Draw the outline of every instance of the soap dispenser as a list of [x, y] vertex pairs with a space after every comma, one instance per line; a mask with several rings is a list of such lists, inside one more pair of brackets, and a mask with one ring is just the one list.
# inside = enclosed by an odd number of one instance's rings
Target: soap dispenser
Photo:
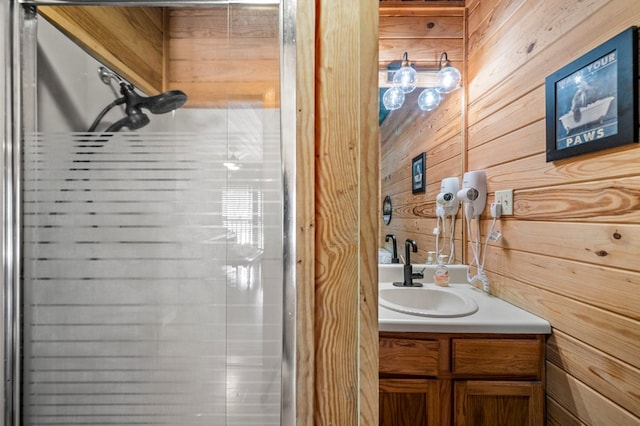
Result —
[[426, 264], [428, 265], [432, 265], [434, 264], [434, 260], [433, 255], [434, 257], [435, 253], [434, 251], [428, 251], [428, 256]]
[[445, 264], [445, 260], [447, 256], [443, 254], [438, 256], [438, 264], [435, 269], [434, 276], [434, 283], [439, 286], [447, 287], [449, 283], [449, 270]]

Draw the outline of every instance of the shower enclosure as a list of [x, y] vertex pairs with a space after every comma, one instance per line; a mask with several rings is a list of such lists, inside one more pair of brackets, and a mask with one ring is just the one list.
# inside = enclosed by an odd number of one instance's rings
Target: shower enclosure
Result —
[[[6, 425], [294, 425], [294, 305], [291, 254], [294, 242], [288, 237], [294, 223], [285, 188], [291, 188], [295, 83], [286, 79], [295, 63], [292, 46], [295, 2], [262, 2], [261, 8], [273, 17], [273, 30], [280, 42], [274, 60], [280, 63], [279, 101], [268, 105], [229, 98], [224, 105], [192, 107], [181, 98], [159, 115], [149, 114], [141, 127], [133, 124], [131, 111], [117, 104], [88, 132], [89, 127], [103, 107], [121, 96], [117, 79], [101, 79], [98, 70], [109, 68], [86, 53], [38, 14], [38, 0], [6, 6], [14, 29], [13, 99], [14, 131], [11, 144], [5, 146], [4, 209], [6, 321], [5, 331]], [[209, 8], [226, 13], [226, 44], [244, 33], [233, 29], [237, 9], [248, 5], [235, 1], [195, 1], [199, 15]], [[158, 1], [154, 6], [189, 6], [190, 2]], [[48, 4], [81, 3], [58, 0]], [[93, 5], [125, 2], [86, 2]], [[131, 5], [154, 3], [130, 1]]]

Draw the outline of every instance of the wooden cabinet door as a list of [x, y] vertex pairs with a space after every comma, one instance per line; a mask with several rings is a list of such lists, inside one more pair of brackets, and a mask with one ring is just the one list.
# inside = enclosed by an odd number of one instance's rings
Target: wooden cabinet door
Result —
[[489, 381], [459, 381], [454, 384], [454, 402], [455, 406], [454, 421], [454, 426], [544, 426], [544, 389], [541, 382]]
[[420, 379], [389, 379], [381, 378], [379, 385], [379, 417], [381, 426], [445, 426], [450, 424], [451, 400], [451, 381]]

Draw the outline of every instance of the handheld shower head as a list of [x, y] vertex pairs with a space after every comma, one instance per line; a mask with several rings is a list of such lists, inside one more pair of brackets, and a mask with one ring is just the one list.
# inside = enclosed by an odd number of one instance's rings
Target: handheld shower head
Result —
[[97, 126], [109, 110], [115, 106], [125, 104], [125, 109], [126, 117], [119, 120], [114, 123], [105, 130], [108, 132], [116, 132], [126, 127], [130, 130], [137, 130], [149, 124], [150, 120], [148, 116], [142, 112], [143, 107], [153, 114], [162, 114], [170, 112], [179, 108], [184, 105], [188, 98], [186, 94], [179, 90], [171, 90], [149, 97], [140, 95], [135, 91], [135, 87], [131, 84], [126, 82], [114, 73], [110, 72], [103, 67], [99, 67], [99, 76], [105, 84], [109, 84], [112, 78], [120, 83], [120, 92], [123, 96], [117, 99], [103, 109], [88, 130], [90, 132], [94, 131]]
[[142, 99], [141, 107], [148, 109], [152, 114], [162, 114], [170, 112], [179, 108], [187, 101], [187, 97], [185, 93], [179, 90], [172, 90], [160, 94]]
[[185, 93], [179, 90], [172, 90], [153, 96], [148, 97], [142, 96], [136, 93], [133, 86], [123, 82], [121, 85], [121, 91], [125, 100], [127, 110], [144, 108], [155, 114], [164, 114], [179, 108], [187, 101], [187, 97]]

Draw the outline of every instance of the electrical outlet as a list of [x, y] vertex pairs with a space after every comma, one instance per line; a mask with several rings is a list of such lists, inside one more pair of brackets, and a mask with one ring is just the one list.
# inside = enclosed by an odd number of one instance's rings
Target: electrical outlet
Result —
[[513, 189], [505, 190], [495, 191], [495, 202], [501, 204], [501, 211], [502, 215], [513, 215]]

